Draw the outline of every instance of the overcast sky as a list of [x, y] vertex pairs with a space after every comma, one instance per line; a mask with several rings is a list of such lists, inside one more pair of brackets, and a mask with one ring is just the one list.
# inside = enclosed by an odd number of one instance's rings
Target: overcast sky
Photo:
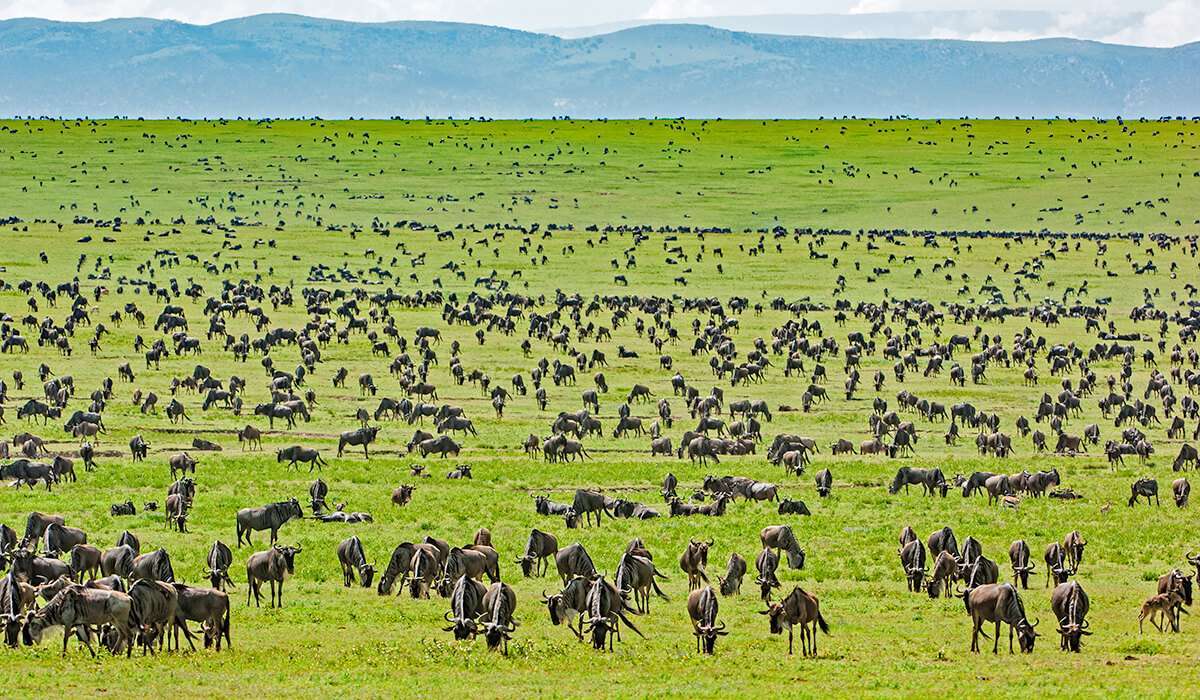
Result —
[[[534, 30], [556, 27], [573, 27], [641, 19], [670, 19], [736, 15], [812, 13], [857, 13], [918, 10], [1038, 10], [1059, 13], [1055, 22], [993, 38], [1032, 38], [1041, 35], [1073, 36], [1144, 45], [1169, 46], [1200, 40], [1200, 0], [982, 0], [952, 2], [948, 0], [559, 0], [0, 0], [0, 18], [31, 17], [84, 21], [121, 17], [151, 17], [203, 23], [267, 12], [285, 12], [358, 21], [378, 21], [420, 19], [483, 23]], [[974, 30], [971, 36], [954, 37], [955, 29], [937, 26], [931, 20], [930, 35], [946, 38], [992, 38]], [[1138, 13], [1136, 18], [1117, 30], [1097, 17]]]

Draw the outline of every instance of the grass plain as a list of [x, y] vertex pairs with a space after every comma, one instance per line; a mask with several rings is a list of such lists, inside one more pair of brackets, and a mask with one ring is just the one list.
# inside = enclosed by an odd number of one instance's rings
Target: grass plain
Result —
[[[138, 380], [120, 385], [105, 418], [99, 470], [54, 490], [0, 489], [0, 519], [19, 530], [29, 510], [61, 513], [103, 547], [128, 528], [150, 549], [166, 546], [182, 579], [199, 583], [204, 554], [214, 538], [233, 544], [235, 510], [296, 495], [304, 503], [312, 475], [285, 470], [273, 450], [294, 443], [322, 447], [331, 501], [374, 514], [374, 524], [350, 526], [303, 520], [285, 525], [280, 540], [304, 545], [283, 609], [245, 607], [244, 548], [234, 554], [233, 652], [91, 659], [74, 645], [62, 660], [56, 645], [0, 651], [0, 669], [12, 694], [56, 689], [125, 697], [155, 692], [214, 697], [300, 693], [366, 697], [432, 695], [704, 695], [735, 690], [753, 695], [946, 695], [969, 687], [995, 696], [1166, 694], [1195, 682], [1200, 640], [1186, 617], [1182, 634], [1137, 633], [1137, 607], [1195, 541], [1193, 509], [1125, 507], [1130, 481], [1150, 473], [1166, 493], [1177, 442], [1152, 426], [1155, 458], [1110, 470], [1099, 452], [1073, 458], [1036, 455], [1026, 438], [1007, 461], [978, 457], [969, 432], [955, 448], [940, 444], [944, 425], [917, 420], [922, 439], [912, 459], [829, 456], [831, 440], [865, 438], [872, 391], [843, 401], [841, 358], [826, 357], [833, 400], [808, 413], [779, 413], [763, 430], [815, 436], [823, 450], [803, 478], [787, 477], [758, 453], [705, 468], [649, 455], [645, 438], [612, 439], [616, 406], [636, 381], [670, 398], [669, 372], [659, 370], [655, 348], [626, 322], [607, 343], [574, 340], [579, 350], [604, 349], [611, 392], [600, 399], [606, 436], [588, 441], [591, 461], [552, 465], [522, 456], [519, 443], [530, 433], [545, 435], [557, 410], [578, 410], [590, 371], [573, 388], [549, 385], [550, 411], [539, 412], [531, 396], [515, 397], [499, 421], [477, 388], [449, 380], [449, 342], [459, 339], [465, 368], [481, 368], [502, 385], [543, 356], [567, 358], [536, 339], [531, 359], [518, 348], [527, 328], [477, 344], [472, 326], [445, 324], [438, 308], [391, 308], [403, 335], [424, 324], [444, 331], [431, 377], [444, 402], [464, 406], [478, 428], [459, 460], [426, 459], [432, 479], [413, 481], [403, 447], [414, 427], [386, 421], [374, 456], [334, 458], [336, 433], [354, 426], [353, 412], [378, 400], [359, 397], [352, 378], [369, 371], [386, 397], [401, 390], [360, 334], [348, 345], [329, 344], [311, 384], [319, 396], [312, 422], [268, 433], [262, 453], [241, 453], [233, 433], [256, 418], [200, 409], [199, 396], [182, 394], [192, 420], [181, 428], [160, 415], [143, 416], [127, 401], [134, 387], [168, 396], [167, 382], [204, 363], [219, 377], [245, 376], [248, 406], [268, 397], [257, 356], [243, 365], [206, 339], [202, 357], [172, 358], [148, 371], [131, 349], [137, 326], [106, 321], [111, 312], [132, 300], [152, 319], [162, 306], [130, 280], [202, 284], [205, 298], [233, 279], [303, 287], [384, 289], [487, 293], [472, 282], [493, 273], [519, 294], [648, 295], [750, 299], [769, 310], [742, 314], [735, 342], [743, 353], [791, 316], [768, 308], [773, 298], [827, 303], [922, 298], [940, 305], [992, 303], [994, 286], [1005, 304], [1107, 299], [1118, 331], [1158, 335], [1157, 323], [1129, 321], [1129, 310], [1148, 301], [1169, 312], [1185, 309], [1198, 265], [1182, 244], [1161, 248], [1148, 237], [1113, 237], [1103, 257], [1092, 238], [1040, 239], [1031, 232], [1195, 235], [1200, 214], [1200, 139], [1195, 122], [909, 121], [725, 122], [161, 122], [80, 120], [0, 123], [0, 215], [20, 218], [3, 226], [1, 309], [19, 320], [30, 312], [20, 280], [107, 288], [92, 316], [113, 331], [92, 356], [81, 328], [70, 359], [35, 344], [28, 355], [0, 355], [0, 377], [23, 370], [27, 388], [9, 393], [8, 429], [20, 432], [14, 406], [39, 393], [36, 366], [72, 374], [84, 395], [132, 359]], [[689, 537], [714, 538], [710, 575], [736, 550], [753, 563], [760, 528], [784, 521], [769, 504], [736, 502], [724, 518], [608, 521], [600, 528], [571, 531], [534, 513], [530, 494], [548, 492], [565, 501], [576, 487], [600, 487], [661, 507], [657, 486], [669, 470], [690, 493], [707, 473], [741, 474], [772, 482], [813, 508], [812, 518], [788, 517], [809, 555], [804, 571], [781, 571], [782, 583], [815, 592], [832, 627], [817, 659], [788, 658], [784, 639], [769, 635], [749, 576], [742, 596], [720, 600], [730, 632], [711, 659], [697, 656], [684, 605], [687, 581], [675, 563]], [[1031, 656], [969, 654], [970, 624], [960, 601], [907, 594], [896, 555], [896, 534], [908, 523], [923, 537], [944, 524], [978, 539], [1007, 577], [1009, 542], [1027, 539], [1039, 565], [1025, 606], [1051, 628], [1041, 551], [1073, 528], [1083, 532], [1089, 544], [1079, 578], [1092, 598], [1092, 635], [1079, 656], [1060, 653], [1051, 629]], [[387, 597], [342, 586], [334, 546], [354, 533], [381, 567], [396, 544], [431, 534], [462, 545], [480, 525], [491, 528], [522, 624], [506, 659], [440, 631], [446, 601]], [[642, 535], [670, 580], [651, 614], [635, 619], [647, 639], [628, 634], [613, 654], [597, 653], [550, 623], [539, 598], [557, 579], [521, 579], [513, 561], [534, 526], [585, 544], [601, 570], [611, 570], [629, 538]], [[1016, 511], [986, 506], [983, 498], [889, 496], [884, 488], [899, 465], [940, 466], [946, 474], [1057, 468], [1083, 501], [1024, 500]], [[911, 372], [903, 388], [948, 404], [966, 400], [1001, 415], [1006, 433], [1058, 384], [1039, 357], [1042, 387], [1023, 387], [1020, 368], [990, 367], [986, 384], [952, 388], [947, 378]], [[168, 455], [188, 447], [194, 434], [222, 443], [224, 452], [200, 454], [198, 495], [187, 534], [168, 533], [160, 512], [112, 519], [109, 503], [165, 499]], [[693, 311], [678, 310], [673, 322], [685, 340], [664, 350], [691, 384], [797, 407], [808, 378], [783, 378], [778, 356], [766, 383], [732, 388], [689, 352]], [[1026, 326], [1054, 342], [1096, 343], [1079, 318], [1048, 328], [1016, 316], [980, 325], [1005, 343]], [[869, 236], [871, 230], [1023, 232], [1012, 238]], [[844, 345], [847, 332], [869, 329], [859, 317], [838, 328], [831, 310], [804, 314]], [[271, 327], [299, 327], [309, 320], [302, 306], [271, 310]], [[29, 428], [52, 439], [52, 450], [72, 453], [78, 444], [54, 424]], [[889, 372], [883, 396], [895, 404], [890, 360], [866, 355], [862, 373]], [[154, 446], [146, 463], [130, 463], [125, 443], [139, 432]], [[417, 483], [415, 500], [403, 510], [389, 506], [390, 490], [399, 483]], [[835, 474], [834, 494], [818, 500], [810, 476], [824, 466]], [[1068, 431], [1096, 421], [1113, 438], [1092, 397]], [[203, 306], [180, 296], [196, 336], [204, 331]], [[688, 231], [647, 231], [645, 239], [606, 226], [691, 227]], [[458, 460], [474, 466], [472, 482], [442, 479]], [[40, 300], [35, 316], [63, 320], [69, 308]], [[300, 362], [294, 346], [271, 351], [277, 367]], [[675, 397], [673, 439], [692, 423]], [[327, 265], [341, 281], [308, 281], [313, 265]], [[350, 389], [333, 389], [329, 378], [342, 365], [350, 371]], [[946, 321], [936, 332], [973, 334], [975, 327]], [[1121, 367], [1116, 360], [1092, 363], [1101, 380]], [[1132, 379], [1139, 395], [1150, 372], [1138, 361]], [[1152, 259], [1160, 272], [1136, 276], [1131, 265]], [[228, 332], [256, 334], [245, 318], [233, 318]], [[607, 307], [584, 320], [613, 326]], [[640, 352], [639, 359], [617, 359], [617, 344]], [[162, 265], [161, 249], [178, 253], [179, 265]], [[845, 232], [793, 234], [796, 226]]]

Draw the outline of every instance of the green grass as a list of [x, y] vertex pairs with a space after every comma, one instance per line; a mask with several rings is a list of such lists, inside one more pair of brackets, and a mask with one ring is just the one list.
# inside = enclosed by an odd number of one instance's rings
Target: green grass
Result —
[[[1147, 679], [1171, 679], [1184, 688], [1195, 676], [1200, 640], [1186, 618], [1183, 634], [1138, 636], [1137, 606], [1193, 544], [1191, 508], [1125, 508], [1129, 482], [1155, 474], [1165, 496], [1179, 442], [1166, 439], [1164, 425], [1148, 430], [1159, 454], [1145, 467], [1132, 460], [1113, 472], [1094, 454], [1073, 459], [1035, 455], [1027, 439], [1014, 438], [1017, 454], [1011, 460], [978, 457], [968, 432], [956, 448], [939, 440], [946, 426], [917, 420], [921, 436], [917, 457], [901, 460], [828, 456], [828, 442], [864, 438], [872, 393], [865, 388], [853, 402], [838, 393], [843, 376], [839, 357], [826, 358], [833, 398], [810, 413], [780, 413], [763, 429], [812, 435], [823, 445], [810, 473], [789, 478], [760, 455], [723, 459], [719, 468], [648, 456], [647, 440], [610, 438], [618, 404], [635, 382], [670, 397], [669, 373], [630, 320], [601, 345], [571, 337], [579, 351], [608, 353], [610, 393], [601, 397], [606, 436], [587, 443], [593, 459], [563, 466], [527, 459], [518, 447], [528, 433], [547, 434], [556, 411], [578, 409], [592, 372], [581, 372], [577, 388], [549, 386], [550, 411], [517, 396], [497, 421], [480, 390], [451, 384], [448, 366], [451, 340], [460, 341], [466, 370], [486, 370], [498, 385], [542, 358], [566, 357], [534, 341], [533, 358], [523, 358], [526, 322], [511, 337], [490, 333], [480, 347], [473, 327], [443, 323], [439, 310], [391, 307], [401, 333], [437, 325], [445, 337], [431, 374], [443, 401], [465, 407], [481, 434], [464, 441], [474, 481], [444, 481], [455, 460], [425, 459], [433, 478], [419, 482], [412, 505], [394, 510], [389, 493], [419, 460], [402, 454], [413, 427], [387, 421], [370, 462], [357, 455], [334, 458], [336, 433], [352, 427], [360, 400], [353, 377], [370, 371], [384, 396], [400, 396], [385, 359], [371, 356], [366, 339], [329, 345], [311, 383], [319, 398], [311, 423], [268, 434], [262, 454], [239, 452], [234, 432], [262, 420], [200, 409], [200, 397], [180, 396], [194, 421], [172, 427], [163, 415], [142, 416], [129, 401], [133, 388], [156, 391], [165, 398], [170, 378], [189, 374], [197, 361], [217, 375], [248, 378], [247, 406], [266, 399], [265, 377], [257, 357], [235, 364], [212, 340], [200, 359], [172, 357], [152, 371], [132, 351], [133, 336], [157, 337], [150, 328], [114, 327], [107, 316], [132, 300], [153, 320], [161, 306], [129, 280], [177, 281], [216, 295], [224, 278], [372, 292], [435, 290], [436, 280], [462, 300], [493, 270], [514, 292], [744, 297], [769, 308], [742, 314], [736, 341], [742, 355], [791, 316], [770, 310], [769, 301], [923, 299], [941, 303], [987, 303], [989, 277], [1010, 304], [1111, 299], [1108, 317], [1119, 329], [1159, 336], [1156, 323], [1127, 320], [1131, 308], [1149, 300], [1170, 314], [1188, 301], [1198, 265], [1181, 244], [1161, 251], [1148, 239], [1109, 240], [1104, 270], [1097, 261], [1097, 242], [939, 237], [936, 248], [916, 237], [772, 236], [766, 228], [1195, 233], [1200, 204], [1194, 123], [943, 122], [400, 122], [279, 123], [7, 122], [0, 133], [0, 212], [23, 220], [3, 227], [1, 308], [18, 322], [30, 311], [16, 287], [23, 279], [58, 284], [76, 278], [108, 290], [91, 315], [113, 331], [94, 358], [78, 331], [71, 359], [35, 345], [28, 355], [0, 355], [0, 376], [10, 385], [6, 428], [25, 430], [14, 410], [27, 397], [40, 394], [35, 368], [46, 361], [59, 374], [71, 373], [84, 396], [131, 359], [138, 381], [120, 385], [105, 418], [99, 470], [49, 492], [0, 489], [0, 520], [19, 529], [31, 509], [64, 514], [108, 547], [129, 528], [150, 548], [170, 550], [178, 576], [198, 583], [205, 552], [215, 538], [232, 544], [237, 509], [296, 495], [303, 503], [312, 477], [274, 462], [274, 448], [299, 443], [323, 448], [331, 501], [372, 513], [371, 526], [324, 525], [307, 518], [282, 530], [283, 543], [301, 543], [296, 578], [287, 584], [285, 609], [246, 608], [245, 548], [236, 553], [232, 651], [93, 661], [73, 644], [65, 661], [54, 645], [0, 651], [11, 693], [42, 689], [48, 677], [65, 691], [127, 696], [168, 689], [191, 696], [279, 692], [352, 695], [678, 694], [696, 696], [735, 688], [753, 694], [946, 695], [971, 678], [993, 695], [1027, 695], [1050, 687], [1068, 695], [1143, 695]], [[750, 580], [743, 596], [720, 601], [730, 632], [714, 658], [698, 658], [684, 607], [686, 584], [676, 560], [690, 536], [716, 540], [709, 571], [715, 574], [735, 550], [753, 563], [758, 531], [782, 520], [768, 504], [736, 502], [724, 518], [605, 522], [603, 528], [567, 532], [560, 521], [536, 517], [529, 494], [549, 491], [562, 501], [578, 486], [617, 490], [664, 510], [657, 485], [668, 470], [695, 489], [706, 473], [747, 474], [806, 500], [814, 515], [790, 519], [809, 555], [803, 572], [781, 571], [786, 593], [794, 584], [818, 595], [833, 636], [820, 638], [821, 658], [786, 657], [786, 641], [769, 634]], [[907, 594], [896, 555], [896, 534], [910, 523], [923, 536], [944, 525], [975, 537], [1006, 574], [1008, 543], [1027, 539], [1038, 562], [1033, 588], [1023, 597], [1043, 629], [1053, 626], [1041, 558], [1045, 545], [1078, 527], [1089, 542], [1080, 578], [1092, 599], [1092, 635], [1081, 656], [1064, 656], [1050, 635], [1031, 657], [967, 653], [971, 626], [958, 601]], [[335, 544], [354, 533], [382, 567], [395, 544], [431, 534], [456, 544], [489, 527], [501, 553], [504, 579], [515, 586], [521, 623], [506, 659], [440, 631], [446, 601], [377, 597], [373, 591], [342, 589]], [[579, 541], [611, 572], [626, 541], [641, 535], [668, 576], [669, 601], [636, 620], [647, 639], [627, 633], [614, 654], [599, 654], [552, 626], [539, 594], [557, 579], [522, 580], [513, 562], [532, 526]], [[940, 466], [946, 474], [1058, 467], [1083, 501], [1024, 500], [1018, 510], [988, 508], [982, 499], [889, 496], [884, 488], [899, 465]], [[903, 388], [946, 404], [967, 400], [1001, 415], [1007, 433], [1018, 415], [1032, 416], [1041, 391], [1058, 391], [1040, 357], [1041, 387], [1021, 386], [1021, 369], [991, 366], [986, 384], [951, 387], [946, 377], [911, 373]], [[160, 513], [111, 519], [108, 506], [166, 498], [167, 458], [200, 434], [225, 446], [221, 454], [201, 454], [199, 492], [187, 535], [167, 533]], [[663, 350], [700, 389], [797, 406], [808, 379], [784, 378], [778, 366], [764, 384], [732, 388], [710, 375], [707, 356], [691, 357], [692, 318], [677, 299], [673, 323], [684, 340]], [[1019, 317], [981, 325], [1006, 344], [1026, 325], [1052, 343], [1097, 343], [1079, 318], [1048, 329]], [[639, 245], [632, 234], [584, 230], [591, 225], [727, 227], [732, 233], [652, 234]], [[858, 317], [837, 328], [832, 310], [805, 314], [844, 346], [847, 333], [869, 328]], [[302, 306], [273, 310], [264, 302], [272, 327], [299, 327], [309, 320]], [[1092, 397], [1067, 431], [1100, 421], [1105, 438], [1116, 436]], [[365, 281], [306, 282], [312, 265], [323, 264]], [[862, 373], [888, 372], [884, 395], [894, 405], [891, 360], [865, 356]], [[139, 432], [154, 445], [145, 463], [131, 464], [124, 445]], [[817, 499], [811, 472], [828, 466], [837, 486], [831, 499]], [[180, 296], [195, 335], [203, 336], [203, 305]], [[30, 428], [72, 453], [77, 445], [56, 426]], [[487, 225], [540, 226], [521, 254], [522, 232], [510, 228], [500, 240]], [[36, 315], [62, 321], [69, 309], [40, 299]], [[271, 354], [284, 370], [300, 362], [288, 346]], [[609, 263], [633, 248], [637, 267], [614, 271]], [[329, 381], [343, 365], [351, 372], [349, 390], [334, 389]], [[228, 320], [228, 332], [257, 335], [244, 316]], [[679, 398], [673, 440], [692, 424]], [[1134, 275], [1131, 265], [1154, 258], [1158, 275]], [[1118, 360], [1093, 363], [1102, 379], [1120, 370]], [[159, 264], [155, 250], [175, 251], [178, 266]], [[1148, 376], [1140, 361], [1133, 368], [1139, 397]], [[1016, 278], [1013, 273], [1040, 260], [1037, 277]], [[263, 224], [224, 229], [197, 219]], [[13, 369], [25, 372], [24, 391], [11, 390]], [[642, 356], [617, 360], [616, 345], [627, 345]], [[607, 308], [584, 319], [612, 326]], [[943, 337], [976, 325], [941, 324]], [[74, 220], [123, 221], [117, 230]], [[933, 270], [949, 257], [958, 264], [945, 272]], [[410, 257], [425, 253], [426, 265], [412, 268]]]

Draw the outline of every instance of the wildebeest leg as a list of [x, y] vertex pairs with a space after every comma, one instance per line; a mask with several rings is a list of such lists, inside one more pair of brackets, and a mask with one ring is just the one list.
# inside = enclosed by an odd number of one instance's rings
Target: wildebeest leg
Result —
[[789, 656], [793, 655], [793, 628], [789, 625]]

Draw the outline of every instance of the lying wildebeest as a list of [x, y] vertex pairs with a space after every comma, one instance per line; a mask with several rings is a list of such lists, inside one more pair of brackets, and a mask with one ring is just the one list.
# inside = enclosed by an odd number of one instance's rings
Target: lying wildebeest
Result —
[[356, 535], [342, 541], [337, 547], [336, 551], [342, 570], [344, 587], [352, 587], [355, 573], [357, 572], [360, 584], [364, 588], [370, 588], [375, 572], [375, 567], [367, 562], [361, 540]]
[[693, 632], [697, 640], [697, 653], [712, 655], [715, 650], [715, 644], [718, 636], [726, 635], [725, 626], [723, 622], [718, 625], [716, 619], [718, 614], [719, 606], [716, 594], [709, 585], [690, 593], [687, 603], [687, 610], [693, 626]]
[[822, 632], [829, 634], [829, 627], [821, 614], [817, 597], [804, 591], [797, 586], [791, 593], [780, 602], [771, 604], [759, 614], [768, 616], [770, 634], [781, 634], [786, 626], [789, 636], [789, 655], [794, 654], [793, 639], [793, 628], [799, 625], [802, 647], [802, 654], [806, 656], [817, 656], [817, 631], [819, 627]]
[[978, 640], [984, 622], [995, 622], [993, 653], [998, 653], [1001, 623], [1009, 625], [1010, 654], [1013, 652], [1012, 639], [1015, 630], [1021, 652], [1032, 653], [1037, 635], [1035, 628], [1039, 622], [1030, 623], [1027, 619], [1024, 607], [1016, 588], [1011, 584], [994, 583], [978, 586], [963, 596], [966, 609], [973, 621], [973, 627], [971, 651], [976, 653], [980, 651]]
[[416, 486], [405, 484], [398, 487], [392, 492], [391, 501], [394, 506], [405, 506], [411, 501], [412, 495]]
[[278, 600], [278, 607], [283, 607], [283, 584], [286, 578], [294, 574], [294, 564], [295, 556], [303, 551], [301, 546], [282, 546], [274, 545], [269, 550], [255, 553], [248, 558], [246, 566], [247, 571], [248, 593], [247, 606], [253, 598], [254, 606], [259, 607], [261, 600], [261, 583], [269, 580], [271, 588], [271, 606], [275, 607]]
[[287, 501], [278, 502], [258, 507], [244, 508], [238, 511], [236, 516], [237, 526], [237, 546], [240, 547], [244, 538], [247, 545], [251, 544], [250, 538], [253, 531], [270, 530], [270, 544], [274, 545], [277, 540], [278, 531], [285, 523], [294, 518], [303, 518], [303, 512], [296, 498], [292, 498]]
[[787, 514], [812, 515], [804, 502], [797, 500], [783, 499], [780, 503], [777, 510], [780, 515]]

